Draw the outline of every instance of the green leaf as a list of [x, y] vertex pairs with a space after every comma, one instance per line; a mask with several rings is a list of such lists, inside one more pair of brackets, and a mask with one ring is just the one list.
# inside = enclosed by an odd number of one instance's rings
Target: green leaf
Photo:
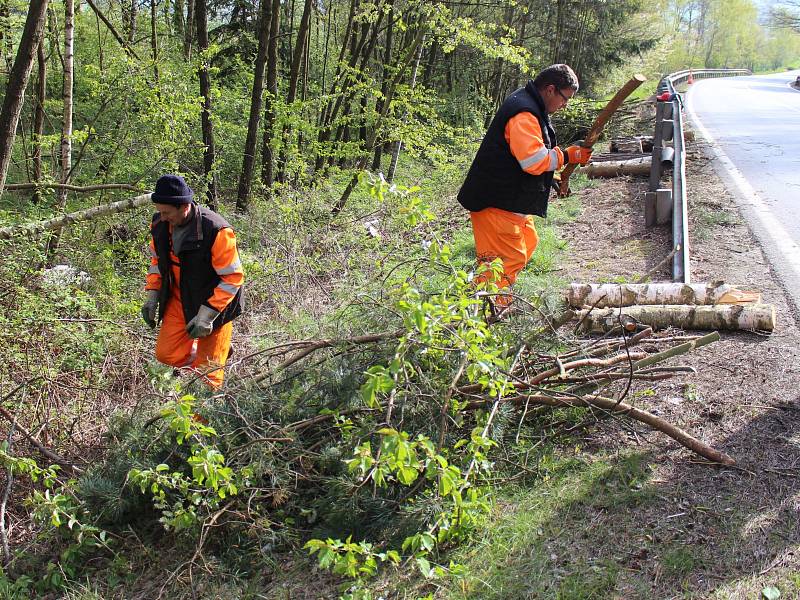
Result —
[[432, 569], [430, 563], [426, 558], [422, 557], [417, 557], [416, 562], [419, 569], [425, 578], [430, 578], [432, 575]]
[[777, 600], [782, 596], [780, 591], [777, 587], [769, 586], [762, 589], [761, 593], [762, 597], [766, 600]]

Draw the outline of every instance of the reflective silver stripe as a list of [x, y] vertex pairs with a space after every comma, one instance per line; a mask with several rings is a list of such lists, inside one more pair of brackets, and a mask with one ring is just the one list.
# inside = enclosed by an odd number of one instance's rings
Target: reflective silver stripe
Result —
[[547, 170], [552, 171], [556, 170], [558, 166], [559, 158], [557, 151], [554, 149], [549, 151], [550, 159], [549, 166]]
[[537, 151], [532, 155], [524, 159], [519, 161], [520, 167], [524, 170], [532, 166], [542, 160], [548, 153], [548, 150], [545, 146]]
[[150, 252], [151, 257], [153, 258], [157, 258], [157, 254], [154, 249], [150, 246], [148, 244], [148, 248]]
[[220, 269], [215, 269], [216, 273], [221, 276], [234, 273], [240, 270], [242, 265], [240, 260], [238, 257], [235, 261], [228, 266]]
[[235, 285], [225, 282], [220, 282], [216, 287], [233, 295], [235, 295], [238, 291], [240, 286]]
[[151, 265], [148, 271], [148, 274], [156, 274], [160, 275], [161, 274], [158, 265]]

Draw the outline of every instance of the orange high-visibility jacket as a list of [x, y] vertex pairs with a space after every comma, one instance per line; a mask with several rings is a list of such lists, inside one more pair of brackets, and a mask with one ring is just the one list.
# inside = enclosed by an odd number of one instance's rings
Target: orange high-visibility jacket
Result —
[[[172, 226], [160, 220], [159, 214], [154, 215], [150, 244], [151, 260], [145, 290], [161, 290], [161, 316], [172, 295], [181, 301], [187, 322], [196, 315], [200, 305], [204, 304], [221, 313], [222, 317], [215, 320], [215, 327], [220, 326], [241, 314], [241, 290], [244, 279], [244, 273], [237, 249], [235, 235], [229, 224], [214, 212], [195, 204], [189, 221], [190, 233], [184, 241], [178, 256], [172, 250]], [[165, 276], [164, 269], [169, 271]]]

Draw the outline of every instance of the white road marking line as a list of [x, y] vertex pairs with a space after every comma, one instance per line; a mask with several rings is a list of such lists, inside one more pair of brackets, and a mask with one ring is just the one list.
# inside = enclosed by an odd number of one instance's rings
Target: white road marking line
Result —
[[765, 230], [769, 232], [770, 237], [785, 261], [785, 267], [789, 268], [794, 272], [794, 276], [800, 278], [800, 245], [793, 241], [788, 233], [774, 214], [767, 206], [761, 196], [750, 184], [722, 149], [715, 139], [702, 123], [688, 102], [686, 102], [686, 109], [695, 125], [706, 140], [714, 150], [718, 158], [749, 205]]

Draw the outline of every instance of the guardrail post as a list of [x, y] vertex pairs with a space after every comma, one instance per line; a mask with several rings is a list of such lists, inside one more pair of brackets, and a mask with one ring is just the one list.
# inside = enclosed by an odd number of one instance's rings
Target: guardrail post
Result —
[[[661, 174], [662, 134], [663, 111], [665, 103], [659, 101], [656, 105], [656, 118], [653, 142], [653, 147], [651, 155], [651, 166], [649, 184], [649, 191], [654, 192], [659, 186]], [[646, 224], [651, 225], [646, 217]]]
[[672, 189], [668, 188], [660, 188], [656, 190], [655, 201], [655, 221], [657, 225], [663, 225], [668, 223], [671, 221], [673, 209]]
[[674, 136], [674, 130], [675, 122], [671, 119], [665, 119], [662, 121], [661, 138], [664, 141], [671, 141]]

